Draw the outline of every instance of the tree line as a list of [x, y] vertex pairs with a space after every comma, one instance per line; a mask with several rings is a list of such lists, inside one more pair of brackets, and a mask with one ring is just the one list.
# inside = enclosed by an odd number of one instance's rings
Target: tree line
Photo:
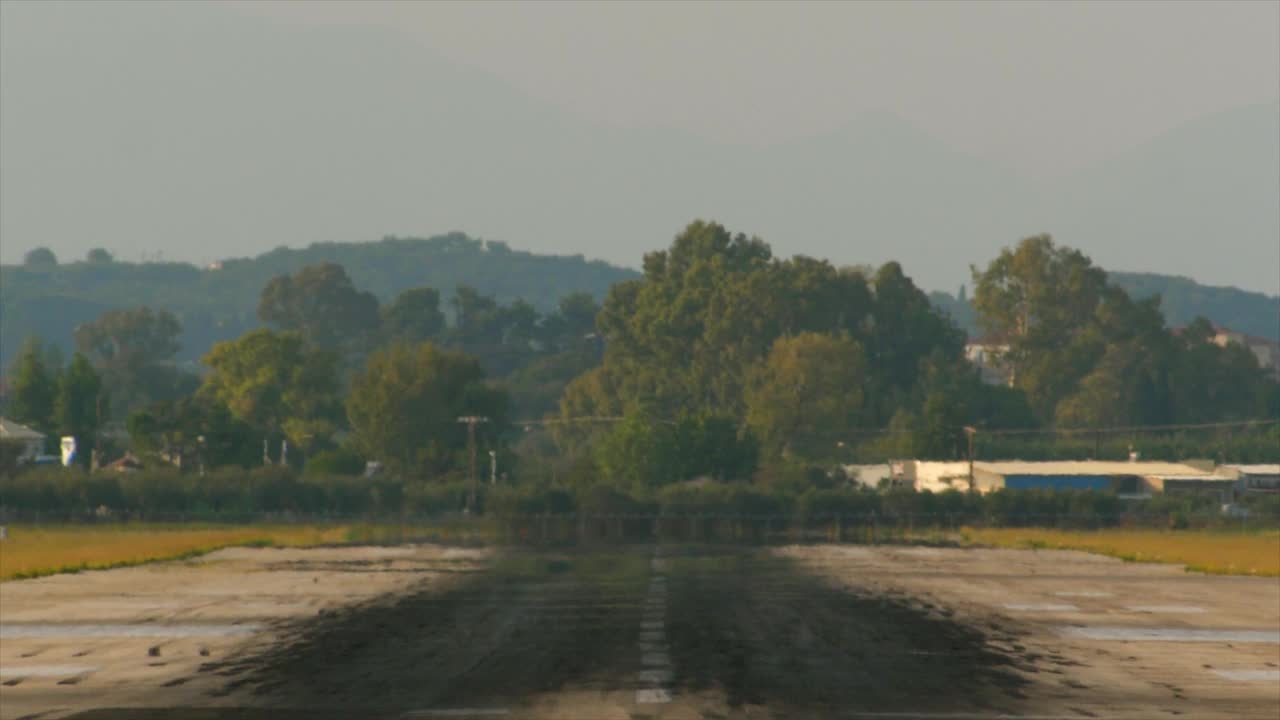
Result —
[[[214, 345], [195, 374], [176, 363], [182, 326], [172, 314], [144, 307], [109, 311], [74, 330], [76, 353], [66, 367], [50, 347], [29, 341], [15, 364], [7, 414], [48, 433], [76, 435], [84, 448], [107, 441], [188, 470], [269, 463], [302, 466], [308, 474], [360, 474], [367, 461], [378, 461], [393, 478], [447, 482], [462, 478], [470, 461], [465, 415], [484, 416], [478, 443], [514, 482], [535, 486], [617, 486], [631, 492], [702, 477], [717, 482], [763, 481], [798, 467], [894, 457], [960, 458], [969, 450], [965, 429], [1097, 427], [1280, 417], [1280, 388], [1245, 347], [1215, 345], [1203, 319], [1175, 333], [1163, 323], [1158, 298], [1135, 302], [1080, 253], [1041, 235], [1024, 240], [972, 274], [977, 322], [1007, 346], [1008, 385], [987, 385], [964, 355], [965, 336], [894, 261], [877, 268], [841, 267], [809, 257], [776, 258], [767, 242], [698, 220], [677, 235], [668, 249], [645, 255], [643, 276], [613, 284], [602, 305], [585, 293], [566, 294], [549, 312], [460, 285], [446, 304], [434, 287], [409, 288], [383, 303], [335, 263], [319, 263], [269, 279], [258, 295], [257, 317], [266, 326]], [[515, 420], [550, 419], [546, 433]]]

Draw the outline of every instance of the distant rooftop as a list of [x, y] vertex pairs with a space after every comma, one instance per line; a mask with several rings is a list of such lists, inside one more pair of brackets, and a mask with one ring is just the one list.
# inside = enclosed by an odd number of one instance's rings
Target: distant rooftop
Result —
[[1245, 474], [1258, 475], [1280, 475], [1280, 464], [1229, 464], [1222, 467], [1233, 469]]
[[1187, 464], [1166, 462], [1084, 461], [999, 461], [995, 462], [974, 462], [975, 469], [1002, 475], [1121, 475], [1206, 477], [1212, 474]]
[[45, 435], [29, 427], [4, 417], [0, 417], [0, 438], [22, 440], [28, 440], [43, 439]]

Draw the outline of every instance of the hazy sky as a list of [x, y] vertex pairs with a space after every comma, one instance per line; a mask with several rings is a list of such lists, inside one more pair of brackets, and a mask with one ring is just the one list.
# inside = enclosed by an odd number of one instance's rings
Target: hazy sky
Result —
[[[954, 289], [968, 268], [1026, 234], [1050, 230], [1110, 267], [1187, 274], [1207, 282], [1280, 290], [1280, 246], [1271, 191], [1280, 157], [1249, 158], [1250, 147], [1271, 154], [1269, 115], [1237, 121], [1232, 113], [1275, 104], [1280, 96], [1280, 2], [1223, 3], [640, 3], [38, 3], [4, 0], [0, 4], [0, 258], [8, 264], [42, 243], [70, 260], [101, 244], [129, 260], [147, 256], [203, 261], [290, 245], [462, 230], [540, 252], [580, 253], [634, 266], [693, 217], [714, 217], [735, 229], [762, 235], [784, 254], [801, 252], [848, 264], [899, 259], [927, 286]], [[1199, 177], [1222, 195], [1196, 218], [1157, 217], [1188, 208], [1181, 177], [1132, 208], [1084, 192], [1112, 178], [1107, 162], [1128, 157], [1115, 193], [1144, 192], [1163, 171], [1196, 175], [1202, 158], [1224, 177], [1249, 164], [1235, 185]], [[1195, 226], [1194, 243], [1151, 251], [1155, 239], [1181, 243], [1158, 220], [1175, 229]]]
[[487, 70], [529, 93], [600, 121], [627, 127], [672, 126], [723, 141], [767, 144], [837, 128], [864, 111], [892, 111], [962, 150], [989, 157], [1024, 173], [1043, 176], [1085, 166], [1193, 119], [1237, 106], [1267, 102], [1280, 95], [1280, 2], [1029, 2], [993, 3], [617, 3], [244, 3], [237, 7], [303, 28], [310, 23], [362, 23], [402, 33], [455, 61]]

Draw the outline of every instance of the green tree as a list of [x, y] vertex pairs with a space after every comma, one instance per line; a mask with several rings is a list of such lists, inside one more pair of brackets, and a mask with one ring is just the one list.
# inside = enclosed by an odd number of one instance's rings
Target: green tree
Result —
[[670, 418], [707, 413], [743, 420], [746, 413], [745, 394], [750, 374], [769, 352], [776, 338], [802, 333], [847, 334], [861, 342], [871, 319], [872, 304], [866, 278], [860, 271], [836, 269], [828, 263], [803, 257], [777, 261], [763, 240], [732, 234], [719, 224], [697, 221], [679, 233], [668, 250], [646, 255], [644, 279], [614, 284], [596, 320], [606, 348], [602, 367], [571, 383], [562, 402], [562, 415], [616, 415], [633, 403], [644, 402], [657, 416]]
[[357, 290], [343, 267], [332, 262], [306, 266], [293, 275], [280, 275], [271, 280], [261, 291], [257, 315], [263, 322], [283, 330], [298, 332], [305, 341], [312, 346], [345, 354], [362, 351], [379, 324], [379, 308], [377, 298], [370, 293]]
[[611, 482], [635, 489], [658, 486], [682, 480], [675, 428], [672, 423], [659, 420], [643, 410], [636, 409], [627, 414], [622, 421], [615, 424], [595, 447], [595, 456], [603, 476]]
[[930, 303], [928, 296], [907, 277], [898, 262], [888, 262], [878, 270], [873, 280], [874, 294], [873, 326], [868, 343], [868, 355], [876, 376], [889, 386], [903, 392], [909, 391], [917, 381], [922, 361], [937, 350], [950, 358], [959, 358], [964, 350], [965, 335]]
[[437, 338], [445, 327], [445, 317], [440, 308], [440, 296], [437, 290], [425, 287], [407, 290], [399, 294], [392, 304], [381, 309], [381, 323], [383, 336], [385, 340], [413, 343], [428, 341]]
[[55, 431], [55, 401], [57, 394], [56, 368], [47, 366], [45, 349], [39, 338], [29, 337], [24, 343], [21, 353], [11, 369], [12, 385], [9, 398], [8, 413], [16, 420], [47, 434]]
[[261, 329], [248, 333], [237, 340], [217, 343], [203, 361], [212, 371], [205, 379], [201, 393], [226, 405], [232, 414], [258, 431], [270, 435], [281, 433], [294, 445], [307, 449], [324, 443], [338, 427], [341, 420], [341, 404], [338, 394], [340, 385], [336, 357], [330, 352], [309, 348], [298, 333], [279, 333]]
[[109, 264], [114, 261], [113, 255], [105, 249], [100, 247], [89, 250], [86, 256], [86, 262], [97, 265]]
[[358, 449], [367, 457], [380, 461], [400, 473], [428, 476], [446, 473], [460, 467], [467, 444], [467, 428], [457, 421], [459, 416], [476, 415], [488, 417], [490, 421], [478, 429], [479, 441], [492, 446], [506, 425], [508, 400], [506, 393], [486, 383], [484, 370], [475, 358], [457, 351], [442, 349], [430, 343], [411, 345], [399, 343], [370, 355], [363, 371], [354, 376], [346, 404], [348, 417]]
[[123, 418], [132, 410], [162, 400], [177, 398], [194, 391], [200, 382], [195, 376], [180, 371], [172, 360], [181, 347], [177, 340], [182, 328], [177, 319], [169, 312], [139, 307], [130, 309], [107, 311], [92, 322], [76, 327], [74, 337], [78, 350], [90, 358], [102, 375], [109, 392], [113, 409]]
[[131, 309], [106, 311], [94, 321], [78, 327], [74, 333], [77, 349], [104, 367], [116, 368], [139, 367], [171, 361], [180, 348], [177, 338], [182, 329], [176, 317], [167, 311], [155, 311], [145, 306]]
[[1013, 250], [1007, 248], [981, 272], [974, 268], [974, 302], [981, 328], [1008, 341], [1011, 348], [1005, 359], [1012, 367], [1015, 385], [1025, 390], [1039, 418], [1052, 421], [1058, 403], [1069, 394], [1105, 353], [1107, 338], [1098, 321], [1100, 308], [1106, 303], [1126, 303], [1127, 296], [1108, 288], [1105, 274], [1078, 250], [1056, 246], [1048, 235], [1026, 238]]
[[27, 252], [24, 257], [24, 266], [30, 269], [47, 269], [56, 267], [59, 264], [57, 258], [53, 251], [47, 247], [37, 247]]
[[193, 396], [159, 402], [146, 409], [136, 411], [129, 416], [127, 426], [132, 446], [139, 451], [161, 453], [185, 468], [201, 464], [210, 468], [226, 465], [250, 466], [261, 460], [260, 435], [248, 424], [234, 417], [225, 405], [209, 397]]
[[55, 406], [56, 424], [60, 435], [75, 437], [82, 457], [88, 459], [88, 449], [92, 446], [99, 429], [107, 416], [108, 402], [99, 376], [87, 358], [82, 353], [76, 353], [59, 378]]
[[789, 338], [781, 338], [775, 342], [765, 362], [753, 375], [747, 397], [748, 421], [770, 452], [789, 455], [795, 452], [825, 458], [835, 454], [837, 443], [850, 440], [852, 432], [863, 424], [867, 363], [862, 345], [848, 337], [803, 333]]
[[1216, 331], [1208, 319], [1198, 318], [1179, 333], [1176, 339], [1178, 351], [1170, 373], [1169, 386], [1177, 422], [1193, 423], [1275, 416], [1267, 401], [1276, 394], [1276, 381], [1268, 378], [1250, 349], [1236, 343], [1220, 345], [1215, 342]]

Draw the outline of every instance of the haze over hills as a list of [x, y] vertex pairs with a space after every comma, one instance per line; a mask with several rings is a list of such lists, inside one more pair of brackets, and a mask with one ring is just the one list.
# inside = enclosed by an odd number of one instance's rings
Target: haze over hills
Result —
[[402, 291], [422, 286], [440, 290], [442, 308], [449, 311], [448, 300], [460, 284], [468, 285], [506, 305], [519, 298], [544, 311], [554, 308], [559, 299], [573, 292], [588, 292], [600, 300], [613, 283], [636, 276], [636, 272], [576, 256], [537, 255], [455, 233], [427, 239], [389, 238], [374, 243], [320, 243], [301, 249], [278, 248], [253, 258], [228, 259], [206, 269], [183, 263], [67, 263], [52, 268], [0, 267], [0, 368], [16, 356], [25, 337], [35, 334], [72, 352], [72, 331], [79, 324], [93, 320], [106, 310], [144, 306], [170, 311], [183, 323], [179, 360], [198, 360], [214, 342], [232, 339], [261, 324], [256, 313], [261, 290], [274, 276], [292, 273], [308, 265], [334, 261], [345, 268], [357, 287], [374, 293], [385, 304]]
[[37, 35], [5, 32], [4, 99], [0, 111], [3, 257], [13, 263], [30, 247], [48, 244], [66, 258], [102, 245], [128, 258], [163, 248], [167, 258], [205, 261], [229, 255], [255, 255], [266, 247], [464, 228], [475, 236], [509, 240], [538, 253], [578, 253], [632, 268], [693, 217], [711, 218], [770, 241], [779, 255], [808, 254], [843, 264], [900, 261], [924, 288], [952, 290], [969, 279], [969, 263], [1039, 231], [1084, 251], [1103, 267], [1178, 275], [1275, 295], [1280, 285], [1280, 103], [1215, 114], [1069, 177], [1036, 183], [980, 158], [953, 149], [890, 113], [871, 113], [826, 136], [764, 147], [722, 144], [676, 130], [625, 130], [601, 126], [526, 96], [491, 76], [451, 64], [420, 46], [369, 28], [317, 27], [307, 33], [279, 32], [269, 19], [248, 23], [207, 5], [194, 11], [148, 8], [173, 15], [164, 34], [149, 32], [128, 13], [77, 12], [56, 47], [28, 39]]
[[[540, 255], [456, 233], [427, 239], [391, 238], [369, 243], [317, 243], [303, 249], [278, 248], [253, 258], [228, 259], [208, 269], [182, 263], [104, 263], [72, 262], [38, 270], [18, 265], [0, 266], [0, 368], [7, 368], [26, 336], [37, 335], [72, 352], [72, 332], [77, 325], [97, 318], [104, 310], [146, 306], [173, 312], [183, 324], [181, 360], [198, 360], [215, 341], [231, 339], [261, 324], [255, 314], [260, 291], [275, 275], [292, 273], [311, 263], [334, 262], [344, 266], [359, 289], [372, 291], [385, 304], [403, 290], [424, 286], [439, 289], [445, 309], [458, 284], [467, 284], [505, 304], [520, 298], [546, 312], [568, 293], [583, 291], [602, 299], [612, 284], [639, 276], [633, 270], [575, 256]], [[1115, 272], [1110, 278], [1137, 298], [1159, 293], [1169, 325], [1183, 325], [1200, 314], [1226, 327], [1267, 338], [1280, 339], [1280, 296], [1207, 286], [1182, 277]], [[930, 298], [971, 335], [979, 335], [971, 307], [945, 292], [933, 292]]]

